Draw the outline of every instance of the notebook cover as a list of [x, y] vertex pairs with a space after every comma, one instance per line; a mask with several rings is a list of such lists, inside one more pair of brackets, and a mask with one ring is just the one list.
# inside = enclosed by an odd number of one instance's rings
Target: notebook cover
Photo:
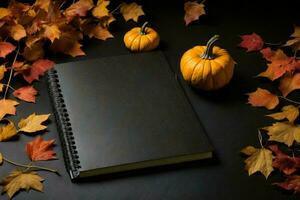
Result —
[[49, 90], [52, 98], [66, 165], [72, 180], [81, 177], [81, 172], [90, 170], [171, 157], [207, 152], [211, 152], [212, 148], [198, 118], [166, 60], [162, 52], [132, 54], [66, 63], [56, 65], [54, 69], [49, 71]]

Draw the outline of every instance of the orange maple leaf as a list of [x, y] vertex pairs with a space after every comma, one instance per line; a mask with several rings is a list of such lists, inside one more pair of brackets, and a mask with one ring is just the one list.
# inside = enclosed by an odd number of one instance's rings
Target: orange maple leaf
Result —
[[285, 98], [290, 92], [291, 92], [297, 89], [300, 89], [300, 73], [295, 73], [297, 74], [289, 74], [285, 76], [281, 79], [279, 89]]
[[23, 51], [22, 55], [26, 60], [30, 61], [34, 61], [38, 59], [43, 58], [45, 53], [44, 48], [44, 43], [42, 41], [34, 43], [31, 47], [25, 47], [24, 49], [24, 53]]
[[16, 47], [10, 43], [8, 42], [0, 42], [0, 56], [1, 58], [5, 58], [6, 56], [7, 55], [14, 51]]
[[61, 33], [58, 26], [54, 24], [52, 25], [45, 25], [44, 28], [44, 37], [48, 38], [52, 43], [55, 39], [59, 39]]
[[32, 87], [34, 86], [26, 86], [22, 87], [14, 91], [13, 94], [16, 98], [20, 99], [27, 102], [31, 102], [35, 103], [35, 95], [37, 95], [37, 90]]
[[26, 37], [26, 33], [25, 29], [22, 25], [18, 24], [11, 26], [10, 29], [10, 35], [14, 40], [18, 41], [23, 38]]
[[274, 55], [267, 59], [272, 63], [268, 64], [267, 70], [259, 74], [258, 76], [262, 77], [266, 77], [273, 81], [283, 76], [285, 73], [295, 71], [293, 70], [300, 69], [300, 61], [292, 57], [288, 57], [281, 49], [278, 49], [274, 54]]
[[35, 4], [33, 5], [36, 6], [37, 6], [41, 9], [46, 10], [44, 11], [48, 12], [50, 3], [52, 1], [48, 0], [36, 0]]
[[32, 161], [44, 161], [49, 160], [56, 159], [56, 154], [52, 149], [55, 142], [55, 140], [54, 139], [50, 140], [43, 140], [42, 137], [38, 136], [37, 138], [32, 141], [27, 143], [26, 146], [26, 151], [29, 157]]
[[7, 99], [1, 99], [0, 102], [0, 120], [2, 120], [5, 115], [8, 114], [14, 115], [16, 114], [16, 110], [15, 106], [19, 104], [19, 103], [13, 100]]
[[185, 24], [186, 26], [190, 24], [192, 22], [196, 20], [198, 20], [201, 15], [205, 15], [206, 13], [204, 7], [206, 6], [202, 3], [198, 3], [197, 1], [192, 2], [190, 1], [186, 2], [185, 2], [184, 6], [185, 14], [184, 18]]
[[40, 59], [36, 61], [35, 61], [30, 68], [26, 69], [28, 70], [20, 71], [20, 72], [23, 76], [23, 77], [28, 83], [32, 83], [35, 80], [39, 80], [39, 76], [44, 75], [45, 72], [50, 69], [53, 68], [55, 63], [52, 61], [45, 59]]
[[274, 109], [279, 103], [279, 101], [278, 97], [267, 90], [266, 89], [256, 88], [258, 89], [254, 92], [246, 94], [249, 95], [248, 102], [250, 104], [255, 107], [265, 107], [270, 110], [270, 109]]
[[92, 0], [80, 0], [73, 4], [65, 10], [64, 14], [67, 18], [68, 21], [71, 21], [75, 16], [79, 16], [81, 17], [86, 16], [87, 12], [88, 11], [93, 8], [94, 5]]

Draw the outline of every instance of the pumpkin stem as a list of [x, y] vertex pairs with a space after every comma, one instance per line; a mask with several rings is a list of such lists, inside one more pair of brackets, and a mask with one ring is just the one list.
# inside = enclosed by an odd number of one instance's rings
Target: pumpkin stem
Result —
[[147, 21], [142, 25], [141, 29], [140, 33], [141, 31], [141, 34], [145, 35], [146, 34], [145, 30], [147, 26], [148, 22]]
[[201, 58], [206, 59], [213, 59], [214, 57], [212, 50], [213, 50], [214, 44], [219, 38], [219, 35], [214, 35], [207, 43], [205, 52], [201, 55]]

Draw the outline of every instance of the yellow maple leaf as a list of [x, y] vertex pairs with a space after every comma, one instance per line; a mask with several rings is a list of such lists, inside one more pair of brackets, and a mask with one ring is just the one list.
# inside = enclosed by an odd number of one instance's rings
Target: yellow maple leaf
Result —
[[4, 75], [6, 71], [5, 65], [1, 65], [0, 68], [0, 82], [4, 77]]
[[284, 46], [290, 46], [295, 50], [293, 51], [300, 50], [300, 27], [296, 26], [294, 26], [294, 33], [289, 37], [292, 37], [292, 39], [288, 40]]
[[19, 24], [17, 24], [10, 27], [10, 35], [14, 40], [18, 41], [23, 38], [26, 37], [26, 32], [23, 26]]
[[289, 122], [294, 123], [295, 119], [299, 116], [299, 108], [292, 105], [287, 105], [289, 106], [285, 106], [282, 108], [282, 112], [275, 113], [267, 115], [267, 116], [272, 117], [272, 118], [277, 120], [281, 120], [285, 119], [285, 118], [289, 120]]
[[248, 146], [244, 148], [241, 150], [242, 153], [249, 156], [256, 152], [258, 150], [252, 146]]
[[107, 28], [104, 28], [99, 25], [94, 25], [96, 26], [90, 26], [88, 30], [87, 28], [87, 33], [90, 38], [94, 37], [101, 40], [106, 40], [110, 38], [111, 38], [115, 37], [109, 32]]
[[0, 120], [2, 120], [5, 115], [8, 114], [14, 115], [16, 114], [16, 110], [15, 106], [19, 104], [18, 102], [13, 100], [7, 99], [1, 99], [0, 102]]
[[0, 19], [1, 19], [12, 14], [10, 10], [6, 8], [0, 8]]
[[50, 115], [50, 114], [41, 115], [37, 115], [34, 113], [33, 113], [25, 119], [21, 119], [19, 123], [18, 122], [19, 131], [28, 132], [26, 133], [31, 133], [43, 130], [47, 128], [48, 127], [41, 124], [48, 119]]
[[104, 17], [109, 16], [109, 10], [107, 8], [108, 4], [109, 6], [110, 1], [102, 0], [98, 0], [97, 5], [92, 11], [92, 15], [97, 18], [100, 19]]
[[245, 147], [242, 151], [243, 153], [243, 150], [246, 155], [251, 155], [245, 161], [246, 166], [245, 167], [245, 168], [248, 172], [249, 176], [257, 172], [260, 172], [267, 178], [273, 170], [272, 163], [273, 158], [272, 153], [273, 152], [269, 150], [264, 148], [258, 149], [251, 146], [250, 147], [249, 145], [245, 151]]
[[6, 141], [10, 139], [16, 135], [17, 135], [17, 130], [13, 122], [9, 120], [7, 120], [8, 122], [8, 124], [2, 127], [0, 127], [0, 142], [2, 141]]
[[139, 16], [145, 15], [145, 14], [142, 9], [142, 6], [139, 5], [134, 2], [129, 4], [123, 3], [122, 3], [120, 7], [120, 11], [126, 21], [130, 20], [131, 19], [135, 21], [136, 23], [138, 20]]
[[50, 3], [50, 0], [36, 0], [35, 4], [34, 5], [39, 7], [41, 9], [46, 10], [44, 11], [48, 12]]
[[6, 192], [10, 199], [11, 198], [12, 198], [16, 192], [17, 192], [21, 189], [28, 191], [31, 189], [42, 192], [43, 190], [43, 186], [42, 182], [45, 180], [35, 172], [25, 172], [17, 170], [16, 170], [14, 171], [13, 171], [6, 177], [2, 180], [1, 184], [3, 188], [2, 192]]
[[54, 25], [45, 25], [44, 28], [44, 37], [48, 38], [52, 43], [55, 39], [59, 39], [61, 33], [57, 25], [53, 24]]
[[292, 145], [294, 141], [300, 142], [300, 126], [291, 124], [292, 123], [286, 122], [277, 122], [272, 125], [272, 126], [265, 127], [262, 129], [268, 131], [268, 133], [267, 133], [270, 137], [269, 136], [269, 141], [275, 141], [279, 142], [284, 143], [289, 146], [291, 146]]

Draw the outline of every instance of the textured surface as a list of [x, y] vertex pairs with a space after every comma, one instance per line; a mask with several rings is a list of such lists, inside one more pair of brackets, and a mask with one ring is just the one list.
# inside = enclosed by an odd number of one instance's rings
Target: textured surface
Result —
[[[293, 23], [299, 23], [299, 6], [294, 5], [296, 1], [280, 1], [262, 5], [260, 0], [230, 1], [206, 1], [207, 15], [191, 26], [185, 27], [183, 19], [183, 1], [172, 1], [173, 6], [161, 5], [161, 1], [153, 0], [143, 3], [147, 19], [158, 31], [162, 40], [160, 49], [164, 51], [174, 71], [178, 72], [180, 57], [186, 50], [197, 44], [205, 44], [208, 38], [215, 34], [219, 34], [222, 38], [219, 45], [229, 51], [238, 64], [232, 81], [227, 87], [217, 92], [211, 93], [197, 92], [185, 86], [187, 92], [200, 117], [216, 151], [217, 156], [216, 160], [177, 166], [154, 171], [146, 171], [137, 175], [126, 176], [96, 180], [92, 182], [72, 184], [65, 170], [60, 145], [55, 148], [59, 160], [41, 163], [60, 170], [62, 176], [58, 176], [44, 172], [39, 173], [45, 177], [45, 193], [40, 193], [32, 191], [18, 194], [14, 199], [19, 200], [47, 200], [68, 198], [74, 200], [92, 200], [96, 199], [107, 200], [130, 200], [134, 199], [145, 200], [229, 200], [298, 199], [299, 197], [283, 191], [269, 184], [273, 181], [279, 180], [277, 174], [271, 174], [268, 181], [261, 175], [248, 176], [244, 169], [243, 157], [239, 153], [240, 149], [250, 144], [259, 145], [256, 128], [265, 126], [269, 124], [268, 118], [263, 116], [269, 112], [259, 108], [253, 108], [246, 104], [247, 96], [243, 94], [256, 90], [257, 84], [268, 82], [252, 78], [267, 68], [259, 53], [248, 54], [236, 46], [240, 42], [239, 35], [257, 32], [268, 42], [286, 41], [293, 30]], [[105, 42], [97, 41], [87, 42], [84, 49], [88, 55], [79, 59], [93, 58], [114, 55], [129, 54], [123, 44], [122, 37], [125, 32], [136, 24], [130, 22], [126, 24], [121, 17], [119, 22], [113, 25], [112, 30], [116, 38]], [[40, 114], [52, 112], [45, 79], [39, 83], [35, 83], [35, 87], [40, 91], [36, 105], [24, 103], [18, 107], [18, 115], [15, 119], [25, 117], [34, 111]], [[21, 136], [19, 141], [0, 144], [0, 151], [12, 159], [22, 161], [28, 161], [24, 151], [26, 141], [33, 140], [28, 136]], [[57, 129], [52, 115], [48, 130], [50, 132], [44, 134], [45, 139], [54, 138], [58, 140]], [[2, 176], [8, 173], [12, 167], [7, 164], [1, 167], [0, 174]], [[65, 62], [75, 59], [55, 57], [56, 61]]]

